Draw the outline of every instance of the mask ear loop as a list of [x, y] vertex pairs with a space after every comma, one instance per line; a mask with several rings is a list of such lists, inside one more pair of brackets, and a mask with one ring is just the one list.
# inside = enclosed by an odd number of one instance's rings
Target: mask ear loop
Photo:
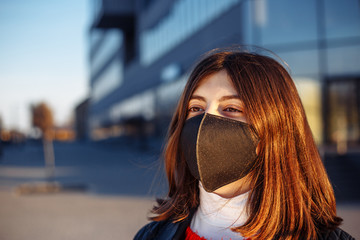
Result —
[[199, 162], [200, 158], [199, 157], [199, 145], [198, 147], [199, 142], [199, 138], [200, 134], [203, 124], [204, 121], [206, 116], [207, 116], [207, 113], [205, 113], [200, 123], [197, 135], [196, 144], [196, 157], [199, 174], [200, 180], [202, 183], [202, 174]]

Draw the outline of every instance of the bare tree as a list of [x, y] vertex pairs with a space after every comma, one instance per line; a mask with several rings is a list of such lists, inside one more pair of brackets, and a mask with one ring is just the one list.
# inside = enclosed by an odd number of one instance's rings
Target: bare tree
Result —
[[51, 181], [54, 180], [55, 170], [55, 159], [53, 145], [53, 116], [51, 110], [46, 103], [42, 102], [31, 106], [32, 120], [32, 125], [40, 129], [42, 133], [43, 147], [44, 151], [44, 155], [46, 170], [47, 179]]

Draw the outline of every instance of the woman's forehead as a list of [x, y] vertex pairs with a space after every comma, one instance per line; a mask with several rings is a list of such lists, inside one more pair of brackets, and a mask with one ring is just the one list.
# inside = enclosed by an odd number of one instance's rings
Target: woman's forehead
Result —
[[225, 70], [220, 71], [212, 74], [206, 77], [201, 80], [193, 93], [193, 95], [205, 95], [218, 94], [237, 95], [237, 92], [229, 76]]

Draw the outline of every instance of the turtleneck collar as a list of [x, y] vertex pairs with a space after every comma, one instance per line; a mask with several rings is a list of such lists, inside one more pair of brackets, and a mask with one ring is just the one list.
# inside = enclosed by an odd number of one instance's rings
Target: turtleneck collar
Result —
[[199, 194], [200, 204], [191, 222], [191, 229], [199, 235], [204, 237], [207, 239], [242, 239], [240, 235], [231, 231], [230, 228], [240, 226], [244, 224], [248, 217], [246, 210], [246, 203], [250, 192], [248, 192], [229, 199], [220, 196], [214, 193], [206, 192], [201, 183], [199, 181], [200, 196]]

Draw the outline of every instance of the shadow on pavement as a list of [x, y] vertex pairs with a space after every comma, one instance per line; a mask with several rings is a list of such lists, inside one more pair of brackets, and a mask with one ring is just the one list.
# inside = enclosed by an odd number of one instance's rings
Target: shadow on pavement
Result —
[[[165, 194], [166, 184], [160, 162], [160, 141], [153, 143], [153, 147], [146, 150], [139, 150], [136, 145], [122, 141], [117, 142], [112, 142], [100, 143], [90, 142], [54, 143], [56, 168], [53, 182], [62, 186], [62, 190], [85, 191], [91, 194], [104, 195], [141, 196], [157, 196]], [[49, 183], [45, 173], [43, 152], [41, 143], [35, 142], [30, 142], [20, 145], [7, 146], [1, 159], [0, 166], [0, 188], [12, 188], [28, 186], [31, 192], [37, 192], [37, 186], [39, 186], [40, 191], [46, 187], [45, 183]], [[54, 188], [47, 188], [55, 192], [60, 189]]]

